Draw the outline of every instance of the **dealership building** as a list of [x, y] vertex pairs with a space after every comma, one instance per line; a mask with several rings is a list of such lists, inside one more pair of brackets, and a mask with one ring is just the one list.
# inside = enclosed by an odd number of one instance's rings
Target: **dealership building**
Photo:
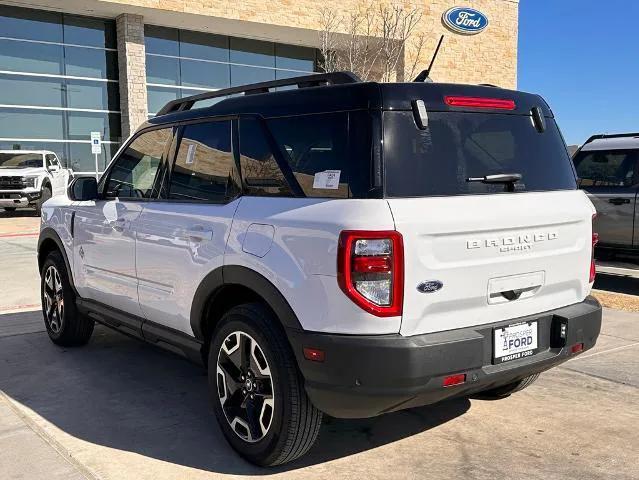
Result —
[[[94, 171], [90, 132], [100, 132], [103, 140], [99, 164], [103, 168], [126, 137], [170, 100], [207, 91], [239, 85], [308, 74], [320, 70], [320, 34], [325, 11], [338, 12], [346, 17], [363, 5], [361, 0], [72, 0], [0, 1], [0, 149], [43, 149], [55, 151], [66, 165], [78, 172]], [[436, 82], [485, 83], [511, 88], [516, 86], [518, 0], [406, 0], [392, 4], [419, 9], [420, 18], [413, 34], [423, 39], [422, 47], [417, 54], [408, 46], [403, 53], [407, 62], [425, 69], [442, 34], [445, 38], [430, 77]], [[471, 35], [450, 28], [445, 20], [445, 13], [457, 6], [477, 9], [488, 22], [480, 33]]]

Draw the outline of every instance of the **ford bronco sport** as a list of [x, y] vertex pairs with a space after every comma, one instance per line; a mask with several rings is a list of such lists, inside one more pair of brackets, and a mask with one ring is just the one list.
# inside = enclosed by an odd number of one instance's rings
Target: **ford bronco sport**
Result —
[[34, 207], [39, 214], [41, 209], [41, 205], [53, 195], [61, 195], [65, 194], [71, 174], [70, 170], [63, 168], [55, 152], [45, 151], [21, 150], [0, 150], [0, 206], [6, 211], [13, 211], [17, 208], [24, 207]]
[[89, 341], [95, 321], [207, 365], [214, 412], [227, 441], [246, 459], [260, 465], [279, 465], [303, 455], [314, 443], [324, 414], [344, 418], [368, 417], [461, 396], [505, 397], [529, 385], [540, 373], [594, 346], [601, 327], [601, 307], [589, 294], [594, 277], [592, 220], [595, 210], [583, 191], [578, 190], [572, 164], [549, 107], [539, 96], [484, 86], [426, 83], [385, 84], [359, 81], [350, 73], [333, 73], [281, 80], [198, 95], [170, 102], [123, 145], [100, 180], [78, 177], [69, 189], [69, 198], [54, 198], [44, 205], [38, 255], [45, 325], [53, 343], [78, 346]]

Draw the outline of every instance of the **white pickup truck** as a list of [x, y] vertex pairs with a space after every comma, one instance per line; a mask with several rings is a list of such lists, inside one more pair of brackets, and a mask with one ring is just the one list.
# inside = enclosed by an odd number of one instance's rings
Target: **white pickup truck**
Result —
[[34, 206], [39, 215], [43, 203], [52, 196], [64, 194], [72, 176], [71, 170], [63, 168], [57, 156], [54, 152], [43, 150], [0, 150], [0, 207], [7, 211], [12, 211], [17, 208]]

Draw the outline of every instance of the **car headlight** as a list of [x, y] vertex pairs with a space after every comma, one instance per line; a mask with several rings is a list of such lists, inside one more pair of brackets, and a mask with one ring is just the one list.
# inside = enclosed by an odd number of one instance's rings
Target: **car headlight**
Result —
[[25, 187], [30, 188], [35, 188], [37, 181], [38, 177], [36, 176], [33, 176], [29, 177], [23, 177], [22, 179], [25, 186]]

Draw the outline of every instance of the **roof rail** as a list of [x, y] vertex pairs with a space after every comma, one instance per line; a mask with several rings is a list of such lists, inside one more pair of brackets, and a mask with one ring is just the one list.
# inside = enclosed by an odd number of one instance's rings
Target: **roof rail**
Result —
[[595, 140], [600, 139], [615, 138], [634, 137], [638, 137], [639, 139], [639, 133], [621, 133], [617, 134], [597, 134], [593, 135], [585, 141], [583, 145], [585, 145]]
[[287, 86], [296, 86], [300, 88], [312, 87], [326, 85], [332, 85], [357, 83], [362, 81], [356, 75], [350, 72], [330, 72], [270, 81], [229, 88], [215, 91], [207, 92], [171, 101], [161, 108], [157, 115], [162, 115], [174, 112], [190, 110], [196, 102], [236, 94], [243, 94], [245, 95], [263, 93], [267, 93], [273, 88]]

